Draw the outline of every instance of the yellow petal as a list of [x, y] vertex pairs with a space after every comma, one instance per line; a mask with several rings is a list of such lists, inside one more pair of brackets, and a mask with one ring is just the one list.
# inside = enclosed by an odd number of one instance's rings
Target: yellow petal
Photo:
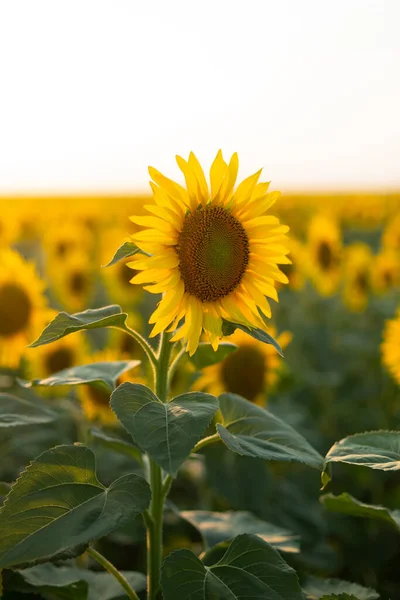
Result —
[[239, 166], [238, 157], [237, 153], [234, 153], [231, 158], [228, 169], [227, 175], [224, 180], [216, 197], [216, 201], [226, 204], [230, 198], [234, 187], [236, 182], [238, 171]]
[[219, 191], [224, 180], [228, 173], [228, 166], [225, 162], [222, 155], [222, 151], [219, 150], [211, 166], [210, 171], [211, 193], [211, 197], [215, 198]]
[[197, 180], [200, 189], [202, 200], [203, 202], [207, 202], [210, 196], [204, 172], [197, 158], [192, 151], [190, 152], [189, 159], [188, 163], [192, 170]]
[[181, 157], [177, 154], [176, 160], [179, 167], [184, 175], [190, 201], [189, 207], [193, 212], [202, 201], [202, 196], [198, 181], [193, 171], [190, 167], [188, 163]]
[[131, 216], [130, 219], [132, 222], [138, 225], [156, 229], [160, 231], [165, 232], [170, 235], [176, 235], [177, 229], [170, 223], [161, 218], [153, 216]]
[[263, 169], [260, 169], [259, 171], [242, 181], [238, 187], [233, 197], [233, 206], [238, 206], [246, 203], [250, 198], [252, 192], [254, 188], [257, 183]]
[[149, 173], [151, 178], [162, 188], [166, 191], [168, 195], [178, 202], [179, 204], [183, 202], [184, 204], [188, 205], [188, 198], [187, 191], [179, 184], [168, 178], [162, 174], [156, 169], [152, 167], [149, 167]]
[[163, 232], [152, 229], [146, 229], [134, 234], [132, 237], [135, 243], [142, 242], [159, 243], [167, 245], [176, 245], [179, 236], [177, 231], [174, 235], [170, 234], [167, 234]]

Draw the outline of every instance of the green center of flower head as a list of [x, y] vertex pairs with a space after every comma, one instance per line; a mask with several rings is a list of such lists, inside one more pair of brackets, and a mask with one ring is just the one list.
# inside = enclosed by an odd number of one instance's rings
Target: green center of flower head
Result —
[[31, 311], [31, 303], [29, 298], [25, 291], [16, 284], [12, 283], [6, 283], [0, 287], [0, 335], [5, 336], [12, 336], [24, 330], [29, 322]]
[[323, 270], [328, 270], [332, 267], [334, 262], [334, 258], [331, 247], [327, 242], [323, 241], [320, 244], [318, 248], [318, 255], [317, 259], [319, 264]]
[[248, 265], [249, 257], [249, 241], [245, 230], [240, 222], [228, 211], [222, 207], [205, 206], [186, 216], [176, 249], [180, 260], [180, 269], [186, 292], [196, 297], [202, 302], [210, 302], [215, 301], [231, 293], [240, 283]]
[[249, 345], [245, 345], [240, 347], [226, 358], [221, 364], [221, 376], [225, 387], [228, 392], [237, 394], [253, 402], [259, 394], [263, 392], [265, 385], [265, 372], [266, 370], [265, 357], [256, 347]]

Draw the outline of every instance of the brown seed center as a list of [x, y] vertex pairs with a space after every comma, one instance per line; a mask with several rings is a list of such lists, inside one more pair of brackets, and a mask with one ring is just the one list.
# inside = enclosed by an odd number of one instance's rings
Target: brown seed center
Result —
[[318, 262], [323, 270], [329, 270], [333, 265], [335, 261], [331, 248], [327, 242], [324, 241], [319, 244], [318, 250]]
[[240, 222], [225, 208], [206, 206], [186, 216], [176, 249], [180, 260], [180, 267], [181, 275], [185, 285], [185, 291], [197, 298], [202, 302], [210, 302], [215, 301], [231, 293], [239, 285], [246, 270], [249, 260], [249, 241], [245, 230]]
[[25, 291], [16, 284], [12, 283], [6, 283], [0, 287], [0, 335], [5, 336], [11, 336], [24, 330], [29, 323], [31, 312], [31, 302]]
[[265, 385], [265, 375], [266, 367], [265, 356], [255, 347], [250, 345], [246, 345], [240, 347], [226, 358], [221, 365], [221, 375], [227, 391], [233, 393], [237, 394], [253, 402], [264, 389]]
[[66, 347], [61, 347], [52, 352], [47, 355], [45, 363], [46, 373], [50, 375], [59, 371], [69, 368], [73, 366], [74, 357], [73, 353], [71, 349]]

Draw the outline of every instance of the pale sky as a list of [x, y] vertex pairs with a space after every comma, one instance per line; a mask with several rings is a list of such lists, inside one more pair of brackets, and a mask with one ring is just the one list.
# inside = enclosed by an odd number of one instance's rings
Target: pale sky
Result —
[[127, 192], [148, 189], [147, 165], [153, 165], [174, 179], [181, 179], [174, 157], [194, 151], [207, 170], [219, 147], [227, 157], [238, 150], [242, 177], [264, 166], [264, 179], [273, 181], [273, 188], [286, 190], [329, 189], [400, 190], [400, 0], [146, 0], [0, 0], [0, 193], [37, 192]]

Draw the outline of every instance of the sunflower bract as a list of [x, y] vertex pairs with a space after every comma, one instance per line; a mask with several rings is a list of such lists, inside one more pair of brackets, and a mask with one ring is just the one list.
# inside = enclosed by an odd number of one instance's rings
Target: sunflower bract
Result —
[[246, 179], [235, 189], [238, 167], [238, 158], [235, 152], [228, 165], [219, 151], [210, 169], [210, 189], [197, 158], [191, 153], [187, 162], [178, 155], [177, 162], [185, 178], [186, 188], [166, 177], [153, 168], [149, 168], [155, 205], [148, 208], [149, 216], [135, 216], [130, 219], [143, 228], [131, 238], [147, 256], [138, 255], [127, 265], [139, 272], [130, 281], [135, 284], [145, 284], [143, 288], [152, 293], [162, 293], [163, 297], [148, 321], [154, 325], [151, 337], [165, 330], [176, 331], [170, 341], [183, 340], [191, 356], [196, 350], [203, 330], [216, 350], [222, 335], [222, 319], [265, 330], [265, 325], [260, 313], [270, 318], [271, 312], [267, 297], [277, 300], [276, 282], [287, 283], [287, 277], [279, 270], [278, 265], [291, 263], [287, 256], [289, 249], [285, 235], [289, 228], [280, 224], [279, 219], [266, 213], [279, 196], [279, 192], [268, 193], [268, 183], [259, 183], [260, 171]]

